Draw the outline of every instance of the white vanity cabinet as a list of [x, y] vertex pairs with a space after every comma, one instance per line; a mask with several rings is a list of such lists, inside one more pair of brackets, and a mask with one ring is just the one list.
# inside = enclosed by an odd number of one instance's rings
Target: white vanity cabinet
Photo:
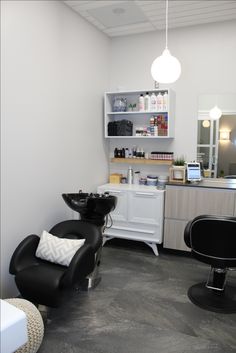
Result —
[[117, 197], [117, 205], [115, 210], [111, 214], [113, 222], [112, 227], [105, 230], [104, 237], [104, 243], [108, 240], [114, 238], [119, 238], [135, 240], [144, 242], [152, 248], [155, 255], [158, 255], [157, 244], [161, 244], [163, 241], [163, 222], [164, 200], [164, 190], [158, 190], [154, 187], [136, 185], [118, 184], [106, 184], [97, 188], [99, 193], [107, 192]]

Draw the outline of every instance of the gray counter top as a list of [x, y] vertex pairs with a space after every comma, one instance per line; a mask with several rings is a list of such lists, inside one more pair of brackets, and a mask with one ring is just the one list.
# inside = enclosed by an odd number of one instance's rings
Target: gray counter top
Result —
[[236, 190], [236, 179], [210, 178], [205, 178], [198, 182], [192, 183], [188, 183], [170, 182], [165, 185], [169, 185], [189, 187], [199, 187], [208, 188], [227, 189], [231, 189]]

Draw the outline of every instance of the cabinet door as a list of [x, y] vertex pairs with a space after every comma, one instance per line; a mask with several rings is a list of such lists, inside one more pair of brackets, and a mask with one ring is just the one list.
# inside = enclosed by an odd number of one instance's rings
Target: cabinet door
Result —
[[169, 219], [165, 219], [164, 228], [164, 247], [166, 248], [180, 250], [186, 251], [190, 251], [190, 247], [189, 249], [185, 244], [184, 239], [184, 231], [185, 227], [188, 222], [186, 221], [173, 220]]
[[135, 191], [137, 192], [130, 192], [128, 202], [128, 220], [131, 222], [147, 224], [159, 225], [162, 221], [163, 213], [163, 194], [157, 194], [153, 192], [141, 192]]
[[197, 216], [202, 214], [223, 215], [227, 215], [232, 216], [234, 208], [234, 193], [230, 190], [218, 189], [212, 188], [190, 187], [178, 186], [180, 187], [167, 187], [166, 193], [165, 216], [167, 218], [171, 218], [183, 220], [190, 220]]
[[115, 190], [111, 189], [113, 190], [104, 190], [105, 192], [109, 192], [109, 194], [117, 197], [117, 204], [115, 210], [111, 212], [111, 215], [114, 221], [126, 221], [127, 219], [127, 192], [119, 190]]

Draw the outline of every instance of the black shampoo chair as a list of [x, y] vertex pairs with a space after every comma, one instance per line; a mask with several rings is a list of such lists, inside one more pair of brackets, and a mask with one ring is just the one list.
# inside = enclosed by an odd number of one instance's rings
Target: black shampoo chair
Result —
[[74, 255], [68, 267], [49, 262], [36, 257], [35, 254], [40, 238], [36, 235], [29, 235], [19, 244], [12, 256], [9, 270], [11, 274], [15, 275], [15, 282], [22, 297], [34, 303], [50, 307], [58, 307], [61, 303], [66, 293], [87, 277], [94, 269], [96, 265], [96, 255], [102, 244], [102, 236], [100, 228], [92, 224], [78, 220], [69, 220], [57, 224], [49, 231], [51, 234], [61, 238], [78, 239], [85, 238], [85, 243]]
[[228, 313], [232, 313], [236, 312], [236, 287], [226, 285], [226, 279], [227, 271], [236, 267], [236, 217], [202, 215], [195, 218], [187, 224], [184, 234], [184, 239], [186, 244], [191, 250], [193, 257], [200, 261], [210, 265], [211, 268], [207, 283], [199, 283], [189, 288], [188, 293], [189, 299], [195, 304], [204, 309], [216, 312]]

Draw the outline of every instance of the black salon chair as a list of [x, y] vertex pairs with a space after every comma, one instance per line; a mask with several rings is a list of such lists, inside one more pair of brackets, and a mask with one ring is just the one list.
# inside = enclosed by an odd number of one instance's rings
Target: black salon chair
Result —
[[92, 224], [78, 220], [69, 220], [57, 224], [48, 232], [60, 238], [77, 239], [85, 239], [85, 243], [77, 251], [73, 257], [68, 267], [40, 259], [35, 255], [40, 239], [37, 235], [29, 235], [19, 244], [12, 256], [9, 270], [11, 274], [15, 275], [15, 282], [22, 297], [34, 303], [50, 307], [57, 307], [61, 304], [67, 293], [85, 279], [94, 269], [96, 265], [96, 255], [102, 245], [102, 236], [100, 228]]
[[210, 311], [226, 313], [236, 313], [236, 281], [234, 286], [225, 283], [228, 270], [232, 270], [236, 265], [236, 217], [202, 215], [195, 218], [187, 224], [184, 234], [184, 239], [186, 244], [191, 250], [193, 257], [202, 262], [211, 266], [210, 273], [207, 282], [196, 284], [189, 288], [188, 293], [189, 299], [195, 304], [202, 308]]

